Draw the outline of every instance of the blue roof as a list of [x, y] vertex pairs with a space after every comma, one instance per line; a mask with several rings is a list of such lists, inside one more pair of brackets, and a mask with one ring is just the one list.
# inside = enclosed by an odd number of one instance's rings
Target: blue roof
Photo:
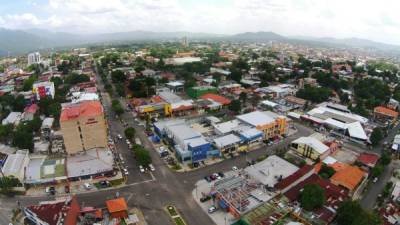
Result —
[[241, 138], [247, 140], [255, 139], [263, 136], [263, 132], [256, 129], [257, 128], [252, 128], [241, 132], [240, 133]]

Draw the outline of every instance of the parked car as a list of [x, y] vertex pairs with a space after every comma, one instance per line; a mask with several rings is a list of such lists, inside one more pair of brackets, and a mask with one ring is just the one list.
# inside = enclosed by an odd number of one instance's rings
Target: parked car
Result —
[[217, 208], [215, 206], [211, 206], [208, 210], [208, 214], [209, 212], [210, 214], [215, 212], [216, 210], [217, 212]]
[[125, 175], [129, 175], [129, 173], [127, 169], [125, 167], [123, 170], [123, 174]]
[[45, 192], [51, 195], [55, 195], [56, 191], [55, 192], [55, 187], [51, 186], [50, 187], [46, 187]]
[[223, 172], [218, 172], [218, 175], [222, 178], [225, 176]]
[[151, 164], [148, 165], [148, 166], [151, 171], [155, 171], [155, 169], [153, 165]]
[[86, 190], [90, 190], [92, 188], [91, 184], [87, 183], [84, 183], [84, 187]]
[[200, 198], [200, 202], [205, 202], [211, 199], [211, 196], [207, 195], [208, 196], [204, 196]]
[[371, 181], [374, 183], [376, 183], [378, 181], [378, 177], [376, 177]]
[[238, 167], [237, 166], [233, 166], [232, 169], [233, 171], [237, 171], [238, 169]]
[[104, 180], [99, 182], [100, 186], [104, 188], [109, 187], [111, 186], [109, 181], [108, 180]]
[[119, 140], [122, 140], [123, 136], [122, 138], [121, 134], [118, 134], [117, 137]]
[[140, 172], [144, 173], [145, 171], [143, 166], [141, 165], [139, 166]]
[[205, 176], [204, 179], [208, 182], [212, 182], [213, 181], [210, 176]]

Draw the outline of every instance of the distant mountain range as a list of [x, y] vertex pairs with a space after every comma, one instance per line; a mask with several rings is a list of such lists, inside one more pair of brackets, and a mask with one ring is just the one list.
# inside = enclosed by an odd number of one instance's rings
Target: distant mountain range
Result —
[[156, 41], [165, 41], [169, 40], [174, 41], [178, 40], [184, 37], [194, 40], [225, 41], [242, 42], [263, 42], [276, 41], [323, 46], [342, 47], [371, 48], [400, 54], [400, 46], [381, 43], [364, 39], [352, 38], [343, 39], [329, 38], [319, 38], [299, 36], [284, 36], [271, 32], [248, 32], [231, 35], [226, 35], [206, 33], [176, 32], [163, 32], [137, 31], [97, 34], [91, 34], [83, 35], [64, 32], [54, 32], [40, 29], [14, 30], [0, 28], [0, 56], [4, 56], [10, 53], [11, 55], [24, 54], [30, 51], [37, 51], [55, 48], [79, 46], [90, 44], [112, 43], [121, 42]]

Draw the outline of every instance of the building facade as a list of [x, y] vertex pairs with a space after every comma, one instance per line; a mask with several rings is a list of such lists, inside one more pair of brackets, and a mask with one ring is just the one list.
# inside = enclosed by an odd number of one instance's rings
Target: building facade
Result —
[[77, 104], [73, 104], [65, 107], [62, 111], [60, 118], [60, 124], [63, 135], [65, 148], [68, 154], [74, 154], [83, 151], [95, 148], [105, 148], [108, 146], [107, 139], [107, 129], [102, 104], [98, 101], [87, 101]]
[[37, 64], [41, 62], [41, 56], [39, 52], [34, 52], [29, 54], [28, 53], [27, 59], [28, 57], [28, 65]]

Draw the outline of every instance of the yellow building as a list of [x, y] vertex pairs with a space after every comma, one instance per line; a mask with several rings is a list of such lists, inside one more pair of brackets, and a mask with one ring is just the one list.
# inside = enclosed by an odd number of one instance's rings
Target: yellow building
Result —
[[318, 160], [318, 159], [322, 160], [328, 156], [330, 152], [328, 146], [327, 146], [317, 139], [313, 137], [300, 137], [292, 142], [291, 147], [294, 150], [301, 155], [305, 157], [309, 158], [313, 160]]
[[274, 137], [286, 134], [288, 130], [288, 125], [287, 118], [285, 117], [269, 111], [256, 111], [237, 116], [237, 119], [244, 123], [248, 124], [256, 128], [264, 133], [264, 139], [274, 138]]
[[107, 137], [107, 128], [104, 116], [103, 107], [99, 101], [86, 101], [76, 104], [72, 104], [67, 106], [62, 110], [60, 118], [60, 124], [63, 135], [65, 148], [67, 153], [71, 154], [95, 148], [105, 148], [108, 146]]

